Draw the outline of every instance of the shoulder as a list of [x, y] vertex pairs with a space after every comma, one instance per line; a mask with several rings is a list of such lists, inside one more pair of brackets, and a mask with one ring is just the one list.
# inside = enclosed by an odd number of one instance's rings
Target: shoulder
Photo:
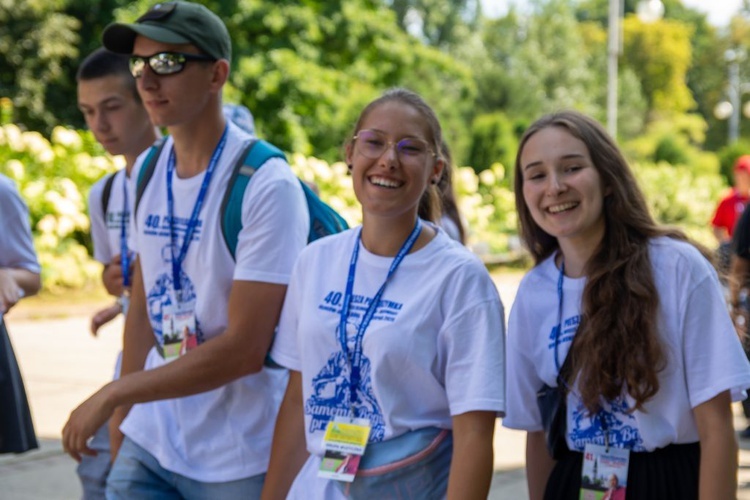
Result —
[[25, 210], [26, 205], [22, 198], [14, 181], [0, 173], [0, 204], [4, 209], [3, 211], [13, 208]]
[[17, 188], [15, 182], [9, 178], [1, 174], [0, 175], [0, 195], [7, 196], [17, 196], [18, 194]]
[[559, 275], [559, 271], [554, 261], [555, 253], [535, 266], [524, 275], [519, 284], [519, 292], [531, 292], [542, 289], [549, 289], [551, 283], [556, 285]]
[[346, 252], [350, 254], [356, 241], [356, 237], [360, 227], [356, 227], [320, 238], [306, 245], [300, 254], [300, 260], [306, 260], [309, 262], [320, 258], [324, 258], [331, 262], [338, 262], [330, 257], [341, 252]]
[[665, 236], [653, 238], [649, 241], [649, 251], [652, 267], [656, 277], [673, 274], [682, 277], [690, 277], [696, 280], [703, 279], [715, 273], [713, 266], [701, 253], [695, 246], [688, 242], [674, 239]]

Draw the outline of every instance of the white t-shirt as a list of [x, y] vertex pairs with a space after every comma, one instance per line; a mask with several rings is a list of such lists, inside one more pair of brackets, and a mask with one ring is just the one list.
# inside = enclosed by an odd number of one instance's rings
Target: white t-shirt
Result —
[[2, 231], [0, 231], [0, 268], [12, 268], [25, 269], [35, 273], [40, 273], [40, 268], [33, 245], [30, 226], [28, 209], [12, 180], [0, 174], [0, 220], [2, 224]]
[[[599, 415], [592, 418], [582, 405], [575, 389], [568, 395], [567, 442], [570, 449], [582, 451], [588, 442], [604, 444], [603, 418], [611, 445], [638, 451], [649, 451], [669, 445], [697, 442], [699, 438], [692, 409], [729, 389], [734, 399], [741, 399], [743, 390], [750, 386], [750, 367], [728, 315], [715, 271], [692, 245], [664, 237], [650, 241], [650, 257], [660, 304], [657, 325], [666, 358], [666, 368], [658, 374], [660, 386], [658, 393], [644, 404], [644, 409], [627, 413], [635, 404], [628, 394], [606, 405]], [[522, 281], [510, 314], [508, 333], [508, 397], [507, 414], [502, 424], [506, 427], [531, 431], [543, 430], [536, 400], [536, 393], [544, 383], [555, 387], [557, 372], [553, 357], [559, 305], [557, 286], [560, 272], [551, 256], [529, 272]], [[586, 279], [565, 278], [563, 284], [562, 330], [559, 337], [558, 358], [562, 365], [581, 318], [580, 306]]]
[[[485, 268], [476, 257], [439, 230], [437, 235], [428, 245], [406, 256], [388, 283], [378, 308], [364, 336], [361, 385], [358, 394], [357, 412], [371, 421], [370, 443], [386, 440], [409, 431], [427, 427], [452, 428], [451, 416], [471, 411], [504, 412], [504, 320], [502, 303]], [[322, 437], [328, 421], [335, 415], [349, 416], [349, 364], [341, 349], [337, 334], [351, 255], [359, 228], [317, 240], [303, 251], [294, 268], [271, 356], [277, 363], [302, 373], [307, 449], [314, 455], [323, 455]], [[360, 245], [349, 324], [349, 345], [367, 306], [384, 281], [393, 258], [374, 255]]]
[[[125, 169], [113, 173], [114, 178], [112, 182], [106, 215], [102, 209], [102, 197], [105, 185], [110, 176], [105, 176], [93, 185], [89, 194], [89, 212], [95, 259], [105, 265], [109, 264], [115, 255], [121, 254], [121, 228], [124, 223], [126, 227], [126, 239], [129, 232], [130, 215], [134, 202], [133, 184], [129, 181]], [[128, 208], [125, 207], [125, 189], [127, 193]]]
[[[230, 123], [226, 146], [211, 180], [195, 232], [183, 265], [182, 283], [186, 301], [195, 311], [199, 343], [223, 333], [228, 324], [228, 298], [234, 280], [286, 284], [299, 251], [305, 246], [309, 229], [309, 218], [302, 188], [285, 161], [273, 158], [254, 174], [245, 191], [242, 203], [242, 226], [234, 261], [225, 243], [220, 226], [221, 203], [235, 162], [248, 135]], [[191, 396], [136, 405], [122, 425], [123, 432], [155, 457], [164, 468], [199, 481], [224, 482], [257, 475], [266, 471], [275, 420], [287, 377], [286, 371], [263, 369], [260, 373], [241, 378], [214, 390]], [[161, 337], [161, 314], [166, 303], [176, 303], [172, 281], [169, 227], [167, 215], [166, 172], [167, 161], [173, 142], [169, 136], [132, 222], [131, 232], [135, 250], [139, 253], [150, 322], [157, 340]], [[191, 178], [173, 177], [175, 231], [180, 246], [204, 176], [204, 172]], [[148, 355], [145, 368], [152, 369], [166, 363], [154, 347]], [[146, 155], [141, 155], [131, 178], [137, 180], [140, 164]]]

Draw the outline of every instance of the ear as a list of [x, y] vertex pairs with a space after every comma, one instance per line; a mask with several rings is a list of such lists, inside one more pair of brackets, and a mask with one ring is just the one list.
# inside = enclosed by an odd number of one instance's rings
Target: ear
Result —
[[439, 157], [435, 160], [430, 177], [430, 183], [434, 185], [438, 183], [442, 176], [445, 164], [445, 160], [441, 157]]
[[[346, 145], [345, 150], [345, 161], [348, 167], [350, 167], [353, 163], [353, 144], [350, 142]], [[351, 168], [348, 169], [351, 171]]]
[[213, 72], [211, 78], [211, 90], [217, 93], [220, 93], [224, 85], [228, 79], [229, 71], [229, 62], [225, 59], [220, 59], [213, 64]]

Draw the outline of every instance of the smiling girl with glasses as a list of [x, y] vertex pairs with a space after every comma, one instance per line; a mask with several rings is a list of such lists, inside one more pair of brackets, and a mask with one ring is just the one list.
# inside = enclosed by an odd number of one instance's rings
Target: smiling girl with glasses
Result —
[[[277, 423], [263, 498], [417, 498], [486, 499], [492, 475], [492, 441], [495, 418], [504, 411], [504, 332], [502, 303], [483, 264], [436, 226], [417, 217], [420, 198], [441, 176], [444, 161], [438, 154], [442, 131], [434, 112], [417, 94], [395, 88], [369, 104], [362, 113], [346, 146], [346, 158], [363, 215], [363, 226], [319, 240], [306, 248], [295, 264], [271, 357], [292, 371]], [[342, 428], [361, 438], [359, 450], [343, 449], [334, 437]]]

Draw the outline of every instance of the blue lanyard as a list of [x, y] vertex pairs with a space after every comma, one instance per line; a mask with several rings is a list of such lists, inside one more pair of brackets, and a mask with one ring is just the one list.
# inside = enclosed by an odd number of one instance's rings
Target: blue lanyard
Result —
[[174, 148], [171, 149], [167, 166], [167, 192], [168, 218], [170, 233], [170, 244], [173, 284], [178, 301], [182, 302], [182, 284], [180, 279], [181, 269], [192, 239], [193, 234], [198, 224], [199, 216], [213, 172], [223, 151], [226, 142], [228, 126], [226, 127], [212, 155], [190, 218], [187, 225], [183, 242], [178, 257], [174, 253], [177, 246], [177, 238], [174, 228], [174, 199], [172, 187], [172, 180], [176, 162]]
[[346, 356], [351, 368], [350, 383], [350, 403], [351, 407], [357, 400], [356, 389], [359, 385], [361, 377], [361, 364], [363, 340], [365, 332], [374, 315], [387, 284], [402, 261], [412, 248], [416, 241], [422, 229], [422, 221], [418, 218], [414, 228], [393, 260], [383, 283], [373, 298], [362, 318], [355, 337], [353, 352], [350, 353], [348, 348], [346, 326], [353, 297], [353, 288], [362, 230], [359, 230], [352, 254], [342, 309], [340, 314], [339, 341], [343, 352]]
[[128, 204], [127, 176], [125, 171], [123, 171], [123, 207], [121, 220], [120, 243], [121, 266], [122, 270], [124, 293], [127, 293], [127, 289], [131, 286], [130, 269], [130, 258], [127, 239], [127, 227], [130, 217], [129, 202]]
[[563, 295], [564, 265], [564, 259], [561, 264], [557, 287], [558, 299], [558, 319], [557, 328], [555, 336], [554, 349], [554, 358], [556, 369], [558, 373], [558, 377], [561, 368], [558, 357], [558, 351], [559, 339], [561, 334], [562, 328]]

